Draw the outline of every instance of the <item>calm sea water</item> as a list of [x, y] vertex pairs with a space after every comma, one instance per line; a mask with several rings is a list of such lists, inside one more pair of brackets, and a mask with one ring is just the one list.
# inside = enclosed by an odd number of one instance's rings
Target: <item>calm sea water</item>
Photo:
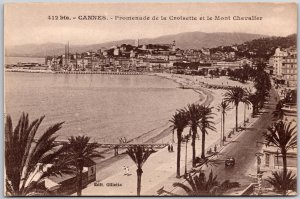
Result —
[[45, 64], [45, 58], [41, 58], [29, 57], [5, 57], [5, 64], [16, 64], [20, 62], [21, 63], [34, 63]]
[[87, 135], [97, 139], [104, 138], [118, 140], [118, 137], [124, 136], [128, 139], [134, 138], [150, 130], [166, 125], [176, 109], [182, 108], [188, 104], [197, 101], [199, 96], [191, 90], [185, 89], [179, 89], [177, 84], [168, 80], [153, 76], [127, 76], [107, 75], [59, 74], [19, 73], [5, 72], [5, 105], [6, 113], [12, 115], [14, 127], [22, 112], [28, 112], [31, 120], [35, 119], [43, 115], [47, 115], [40, 130], [45, 130], [46, 127], [57, 122], [65, 121], [63, 127], [59, 132], [60, 138], [65, 140], [67, 136], [76, 135]]

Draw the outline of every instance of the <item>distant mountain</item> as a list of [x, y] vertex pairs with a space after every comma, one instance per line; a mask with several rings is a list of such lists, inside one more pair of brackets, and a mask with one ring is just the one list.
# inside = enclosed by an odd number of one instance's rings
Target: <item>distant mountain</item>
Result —
[[[186, 49], [198, 49], [203, 47], [210, 48], [220, 46], [226, 46], [236, 44], [241, 44], [245, 42], [264, 37], [267, 37], [264, 35], [244, 33], [222, 33], [224, 32], [216, 33], [190, 32], [178, 33], [180, 34], [167, 35], [154, 38], [148, 38], [140, 39], [140, 44], [146, 44], [150, 43], [163, 44], [172, 43], [175, 39], [177, 48]], [[43, 44], [30, 44], [14, 46], [7, 46], [5, 49], [5, 56], [21, 56], [42, 57], [54, 55], [60, 55], [64, 53], [64, 44], [58, 43], [47, 43]], [[87, 51], [95, 51], [103, 47], [108, 48], [116, 45], [120, 45], [124, 43], [133, 45], [136, 42], [133, 40], [121, 40], [119, 41], [115, 41], [97, 44], [87, 45], [70, 45], [70, 52], [73, 53], [77, 52], [79, 53]]]

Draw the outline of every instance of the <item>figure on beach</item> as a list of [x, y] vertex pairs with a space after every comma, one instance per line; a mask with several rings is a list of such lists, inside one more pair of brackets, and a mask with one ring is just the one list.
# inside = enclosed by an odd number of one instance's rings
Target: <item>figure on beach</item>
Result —
[[127, 142], [126, 137], [121, 137], [120, 139], [119, 137], [120, 144], [125, 143]]
[[122, 168], [124, 172], [123, 176], [124, 175], [127, 175], [126, 170], [126, 166], [123, 166]]
[[126, 170], [126, 174], [127, 176], [131, 175], [129, 172], [129, 167], [127, 165]]
[[173, 152], [173, 144], [170, 142], [168, 145], [168, 150], [169, 152]]
[[124, 171], [124, 174], [122, 175], [127, 175], [127, 176], [131, 175], [129, 171], [129, 167], [128, 166], [124, 166], [122, 167]]

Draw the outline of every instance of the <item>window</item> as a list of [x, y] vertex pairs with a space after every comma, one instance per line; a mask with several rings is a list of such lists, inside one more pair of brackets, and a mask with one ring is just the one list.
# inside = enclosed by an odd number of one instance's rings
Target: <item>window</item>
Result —
[[270, 159], [270, 154], [265, 154], [265, 166], [268, 167], [269, 167]]

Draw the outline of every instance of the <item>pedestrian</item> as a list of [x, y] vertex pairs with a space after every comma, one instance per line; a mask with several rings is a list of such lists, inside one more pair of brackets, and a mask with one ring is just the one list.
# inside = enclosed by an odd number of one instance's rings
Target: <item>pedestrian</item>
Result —
[[170, 153], [170, 143], [168, 146], [168, 150]]
[[124, 172], [124, 174], [122, 175], [127, 175], [126, 166], [123, 166], [122, 168]]
[[127, 141], [126, 137], [123, 138], [123, 143], [126, 143]]
[[127, 165], [126, 170], [126, 175], [129, 176], [130, 175], [129, 171], [129, 167]]
[[172, 153], [173, 151], [173, 145], [171, 143], [170, 150]]
[[215, 144], [214, 148], [214, 152], [217, 152], [217, 146]]

